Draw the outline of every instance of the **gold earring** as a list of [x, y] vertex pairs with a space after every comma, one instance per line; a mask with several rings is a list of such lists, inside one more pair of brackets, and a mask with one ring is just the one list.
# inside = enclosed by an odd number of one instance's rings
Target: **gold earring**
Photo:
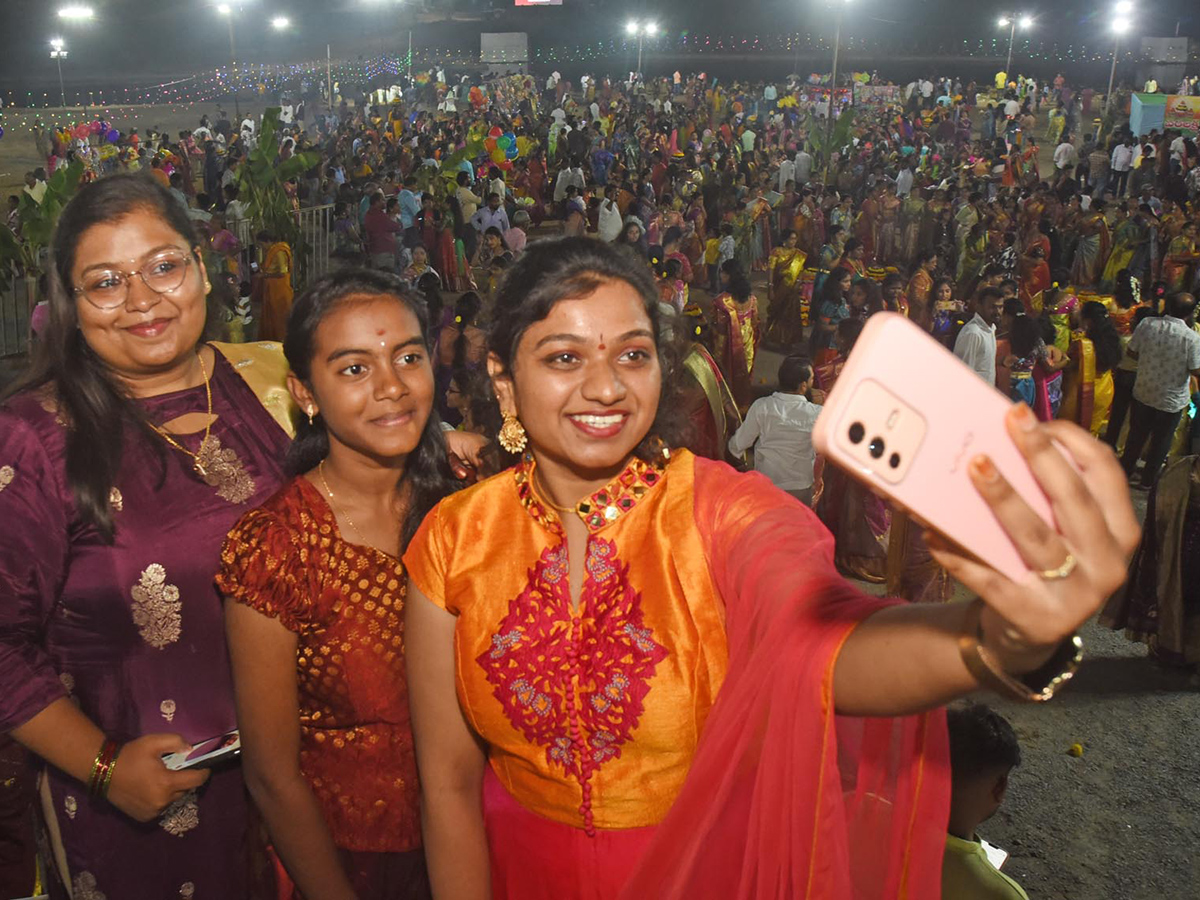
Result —
[[500, 445], [506, 452], [516, 455], [524, 451], [527, 444], [527, 434], [523, 426], [515, 414], [505, 412], [503, 423], [498, 435], [498, 441]]
[[314, 425], [314, 411], [311, 406], [307, 410], [308, 423], [311, 427]]
[[206, 293], [210, 293], [212, 289], [212, 285], [210, 281], [206, 280], [205, 283], [205, 289]]

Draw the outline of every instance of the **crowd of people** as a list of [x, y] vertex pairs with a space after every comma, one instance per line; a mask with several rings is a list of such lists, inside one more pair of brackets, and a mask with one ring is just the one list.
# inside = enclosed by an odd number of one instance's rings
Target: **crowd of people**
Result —
[[[724, 84], [703, 75], [448, 83], [435, 71], [387, 99], [283, 109], [276, 161], [314, 154], [285, 190], [291, 206], [332, 206], [331, 272], [293, 295], [298, 246], [252, 225], [242, 171], [262, 126], [219, 115], [177, 141], [128, 134], [66, 208], [57, 226], [31, 370], [0, 410], [0, 512], [31, 524], [1, 551], [4, 679], [19, 687], [0, 704], [0, 727], [49, 766], [43, 805], [53, 889], [76, 897], [573, 897], [775, 896], [777, 884], [809, 885], [809, 896], [935, 895], [938, 883], [1021, 890], [980, 863], [976, 826], [997, 808], [1019, 752], [1006, 724], [982, 708], [941, 709], [979, 686], [1026, 698], [1063, 669], [1072, 633], [1119, 587], [1139, 536], [1125, 480], [1150, 489], [1170, 456], [1197, 452], [1190, 409], [1200, 357], [1195, 321], [1200, 160], [1192, 135], [1110, 132], [1074, 139], [1088, 104], [1063, 83], [981, 86], [944, 78], [868, 92], [839, 112], [839, 146], [823, 138], [831, 94], [805, 82]], [[905, 314], [1015, 402], [1010, 429], [1056, 509], [1061, 534], [1015, 510], [985, 457], [971, 477], [1039, 578], [1015, 586], [935, 537], [813, 452], [811, 429], [868, 316]], [[169, 771], [159, 757], [238, 727], [240, 765]], [[1137, 550], [1154, 571], [1197, 535], [1174, 501], [1179, 546]], [[1039, 151], [1035, 114], [1049, 105], [1053, 163]], [[884, 583], [898, 604], [871, 599], [841, 577]], [[50, 145], [48, 168], [92, 150]], [[952, 603], [954, 579], [983, 599]], [[996, 668], [964, 663], [976, 645]]]

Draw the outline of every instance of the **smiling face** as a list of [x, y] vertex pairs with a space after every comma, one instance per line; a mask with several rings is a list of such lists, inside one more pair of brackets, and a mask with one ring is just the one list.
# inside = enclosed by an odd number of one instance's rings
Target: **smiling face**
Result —
[[111, 309], [99, 309], [80, 292], [73, 295], [81, 333], [91, 350], [119, 377], [136, 378], [167, 371], [195, 352], [204, 330], [206, 315], [207, 274], [202, 261], [194, 255], [188, 240], [150, 210], [136, 210], [127, 215], [87, 229], [77, 243], [67, 291], [108, 284], [102, 273], [119, 271], [128, 276], [165, 253], [186, 253], [186, 270], [178, 289], [160, 294], [150, 289], [138, 274], [126, 278], [128, 293], [124, 303]]
[[642, 296], [629, 284], [616, 280], [603, 282], [582, 298], [559, 301], [545, 318], [531, 325], [520, 339], [514, 355], [511, 372], [505, 373], [496, 355], [489, 356], [489, 369], [502, 411], [516, 414], [525, 428], [538, 464], [570, 473], [575, 479], [605, 483], [622, 469], [655, 421], [662, 388], [662, 374], [651, 322]]
[[953, 288], [951, 284], [947, 282], [942, 282], [937, 287], [935, 294], [935, 300], [939, 303], [948, 303], [952, 301], [953, 295]]
[[309, 385], [302, 384], [294, 375], [289, 375], [289, 388], [302, 410], [321, 414], [333, 449], [340, 447], [378, 461], [395, 461], [416, 449], [432, 408], [434, 381], [431, 363], [416, 316], [400, 299], [385, 295], [350, 295], [322, 319], [316, 330]]

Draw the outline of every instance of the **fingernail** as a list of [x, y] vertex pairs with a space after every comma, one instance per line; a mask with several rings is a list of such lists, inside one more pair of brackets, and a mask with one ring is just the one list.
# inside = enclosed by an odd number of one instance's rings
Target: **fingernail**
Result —
[[978, 456], [972, 460], [972, 466], [977, 477], [981, 480], [988, 483], [995, 483], [999, 478], [999, 472], [989, 458], [985, 456]]
[[1015, 406], [1014, 419], [1017, 425], [1022, 431], [1029, 432], [1034, 430], [1038, 423], [1036, 417], [1030, 408], [1025, 403], [1017, 403]]

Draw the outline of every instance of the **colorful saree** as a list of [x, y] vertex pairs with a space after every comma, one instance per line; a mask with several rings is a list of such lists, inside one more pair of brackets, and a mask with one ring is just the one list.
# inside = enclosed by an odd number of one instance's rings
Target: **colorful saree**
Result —
[[768, 258], [768, 274], [770, 281], [767, 319], [766, 340], [786, 348], [803, 341], [804, 329], [808, 325], [809, 310], [801, 295], [801, 279], [808, 254], [797, 248], [777, 247]]
[[261, 327], [258, 336], [260, 340], [282, 342], [286, 335], [287, 323], [294, 297], [291, 277], [293, 262], [293, 254], [287, 243], [280, 241], [271, 245], [265, 253], [262, 274], [260, 278], [262, 297]]
[[1192, 284], [1197, 261], [1200, 257], [1197, 253], [1196, 244], [1183, 234], [1170, 241], [1162, 267], [1162, 280], [1166, 282], [1170, 292], [1188, 291]]
[[714, 300], [713, 307], [718, 361], [729, 382], [733, 394], [740, 410], [745, 410], [754, 398], [752, 376], [757, 346], [760, 336], [760, 324], [757, 299], [752, 295], [743, 308], [728, 294], [722, 294]]

